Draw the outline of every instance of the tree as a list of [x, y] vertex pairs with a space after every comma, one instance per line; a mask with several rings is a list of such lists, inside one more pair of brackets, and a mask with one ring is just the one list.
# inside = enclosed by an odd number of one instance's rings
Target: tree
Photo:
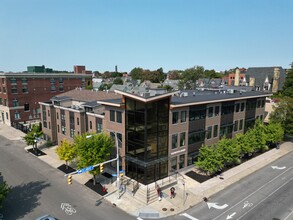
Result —
[[286, 77], [282, 91], [282, 94], [285, 96], [293, 98], [293, 68], [291, 68], [288, 72]]
[[109, 90], [112, 86], [112, 84], [107, 84], [103, 83], [99, 88], [99, 91]]
[[135, 68], [130, 71], [130, 74], [133, 80], [142, 80], [143, 82], [144, 78], [144, 70], [142, 68], [138, 67]]
[[176, 70], [171, 70], [173, 71], [169, 71], [168, 74], [168, 79], [171, 80], [179, 80], [180, 78], [180, 71]]
[[123, 81], [120, 77], [116, 77], [113, 82], [113, 84], [123, 85]]
[[[74, 137], [74, 142], [77, 155], [77, 165], [79, 169], [83, 168], [104, 162], [107, 160], [110, 155], [110, 153], [114, 146], [114, 142], [111, 137], [107, 134], [103, 133], [95, 134], [89, 134], [88, 133], [77, 136]], [[100, 172], [100, 170], [96, 167], [89, 173], [93, 175], [94, 186], [96, 183], [95, 178]]]
[[2, 208], [2, 205], [3, 201], [9, 193], [11, 190], [11, 189], [7, 184], [5, 181], [1, 183], [0, 184], [0, 208]]
[[76, 158], [76, 151], [74, 145], [75, 144], [70, 143], [65, 139], [63, 139], [63, 140], [60, 147], [59, 145], [55, 150], [58, 155], [60, 160], [64, 160], [66, 164], [66, 169], [68, 169], [68, 162], [72, 162], [73, 159]]
[[202, 146], [199, 151], [198, 161], [196, 162], [196, 166], [201, 169], [206, 173], [209, 175], [213, 175], [224, 167], [223, 157], [221, 155], [219, 151], [215, 145], [214, 145], [210, 147], [206, 146]]
[[185, 87], [185, 89], [195, 89], [196, 81], [197, 80], [204, 76], [204, 68], [200, 66], [195, 66], [197, 67], [189, 68], [183, 71], [180, 78], [183, 83]]
[[240, 151], [242, 155], [242, 156], [247, 155], [254, 152], [254, 148], [252, 144], [251, 144], [253, 140], [250, 140], [250, 138], [249, 133], [245, 133], [247, 134], [237, 134], [236, 137], [236, 142], [240, 149]]
[[281, 124], [279, 123], [274, 123], [270, 122], [265, 128], [265, 130], [267, 137], [267, 142], [270, 143], [276, 143], [281, 141], [282, 140], [284, 135], [284, 131]]
[[281, 99], [280, 102], [276, 103], [276, 107], [272, 107], [274, 111], [270, 114], [269, 121], [273, 123], [280, 123], [285, 133], [289, 135], [293, 135], [293, 98], [291, 97], [285, 97]]
[[35, 150], [37, 147], [36, 143], [36, 139], [41, 137], [43, 134], [43, 132], [40, 123], [39, 125], [35, 124], [34, 124], [26, 136], [23, 137], [25, 138], [23, 138], [28, 146], [31, 145], [32, 145]]
[[239, 162], [238, 161], [240, 156], [241, 149], [237, 144], [236, 140], [232, 139], [228, 139], [224, 137], [217, 143], [217, 146], [218, 150], [222, 157], [222, 159], [225, 165], [232, 165]]
[[250, 129], [247, 135], [249, 135], [250, 140], [253, 140], [252, 145], [255, 151], [263, 151], [268, 150], [267, 143], [266, 129], [264, 124], [259, 120], [258, 121], [257, 119], [256, 124], [254, 129]]

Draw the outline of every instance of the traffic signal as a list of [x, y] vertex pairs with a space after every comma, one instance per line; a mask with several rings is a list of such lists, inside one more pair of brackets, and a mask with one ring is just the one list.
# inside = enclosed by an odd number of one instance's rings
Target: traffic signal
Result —
[[68, 175], [68, 185], [72, 184], [72, 176], [70, 175]]
[[103, 164], [100, 164], [100, 173], [102, 173], [104, 171]]

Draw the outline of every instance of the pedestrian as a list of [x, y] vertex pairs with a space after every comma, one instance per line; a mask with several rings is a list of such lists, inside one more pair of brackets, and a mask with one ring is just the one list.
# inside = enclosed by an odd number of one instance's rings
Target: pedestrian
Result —
[[175, 189], [176, 188], [172, 187], [170, 189], [170, 197], [171, 199], [175, 197]]
[[156, 187], [157, 191], [158, 199], [160, 202], [161, 198], [161, 190], [159, 186]]

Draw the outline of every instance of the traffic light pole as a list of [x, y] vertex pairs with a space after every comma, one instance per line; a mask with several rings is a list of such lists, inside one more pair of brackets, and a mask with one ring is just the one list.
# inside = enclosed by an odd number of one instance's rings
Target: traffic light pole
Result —
[[[92, 167], [94, 168], [99, 166], [105, 164], [112, 162], [116, 160], [117, 162], [117, 181], [118, 195], [118, 199], [120, 199], [120, 180], [119, 163], [119, 148], [117, 134], [115, 131], [115, 137], [116, 153], [117, 154], [116, 158], [110, 160], [97, 164], [93, 165]], [[71, 175], [73, 175], [79, 173], [78, 169], [77, 171], [72, 172], [64, 175], [65, 177]], [[90, 135], [86, 138], [90, 138], [92, 136]]]

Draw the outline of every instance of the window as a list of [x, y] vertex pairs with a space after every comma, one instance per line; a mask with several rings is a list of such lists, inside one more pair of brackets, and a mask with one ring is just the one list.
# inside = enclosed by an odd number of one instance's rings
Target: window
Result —
[[175, 157], [171, 159], [171, 171], [176, 171], [177, 169], [177, 157]]
[[201, 142], [205, 140], [205, 131], [201, 130], [202, 131], [197, 131], [189, 134], [188, 143], [189, 145], [192, 144], [199, 142]]
[[2, 98], [0, 98], [0, 105], [2, 105]]
[[6, 111], [6, 119], [8, 120], [9, 119], [8, 114]]
[[60, 129], [59, 125], [57, 125], [57, 129], [58, 133], [60, 133]]
[[29, 111], [30, 110], [29, 105], [29, 103], [25, 103], [24, 106], [24, 111]]
[[178, 112], [173, 112], [172, 115], [172, 124], [177, 124], [178, 122]]
[[11, 92], [12, 94], [16, 94], [17, 92], [17, 87], [16, 86], [12, 86], [11, 88]]
[[234, 131], [235, 133], [238, 129], [238, 120], [234, 122]]
[[243, 112], [245, 107], [245, 103], [241, 103], [241, 112]]
[[224, 103], [222, 106], [221, 114], [224, 115], [232, 114], [234, 111], [234, 104], [232, 103]]
[[50, 81], [51, 84], [54, 84], [55, 83], [55, 79], [53, 78], [51, 78]]
[[102, 132], [103, 126], [102, 128], [102, 123], [97, 123], [96, 126], [96, 132], [98, 133]]
[[110, 121], [115, 122], [115, 111], [114, 110], [110, 110]]
[[56, 86], [55, 85], [51, 85], [50, 90], [51, 92], [55, 92], [56, 90]]
[[121, 133], [117, 133], [118, 147], [121, 148], [122, 148], [122, 134]]
[[50, 110], [48, 110], [48, 117], [50, 117]]
[[257, 108], [260, 108], [261, 106], [261, 100], [258, 100], [257, 103]]
[[173, 149], [177, 148], [178, 138], [178, 134], [173, 134], [172, 137], [172, 149]]
[[[79, 125], [79, 117], [77, 117], [77, 125]], [[58, 114], [58, 113], [57, 112], [57, 114]]]
[[207, 139], [211, 139], [212, 135], [212, 126], [209, 126], [207, 130]]
[[75, 131], [72, 127], [70, 130], [70, 137], [73, 138], [75, 133]]
[[118, 111], [116, 111], [116, 117], [117, 123], [122, 123], [122, 112]]
[[2, 93], [2, 87], [0, 87], [0, 93]]
[[90, 121], [90, 129], [92, 129], [92, 121]]
[[181, 111], [181, 123], [184, 122], [186, 122], [186, 111]]
[[242, 130], [243, 128], [243, 120], [242, 118], [239, 122], [239, 130]]
[[49, 121], [48, 126], [49, 124], [49, 129], [51, 129], [51, 125]]
[[61, 126], [61, 131], [63, 135], [66, 135], [66, 127], [65, 126]]
[[18, 107], [19, 105], [19, 104], [18, 100], [14, 99], [12, 102], [12, 106], [14, 107]]
[[226, 125], [222, 125], [220, 128], [220, 137], [222, 137], [232, 133], [233, 129], [233, 124], [230, 124]]
[[261, 107], [263, 108], [265, 106], [265, 102], [264, 98], [261, 102]]
[[220, 107], [218, 106], [216, 106], [215, 109], [215, 116], [219, 116], [219, 111]]
[[20, 118], [20, 113], [17, 111], [15, 111], [14, 116], [15, 120], [21, 119]]
[[184, 132], [180, 134], [180, 147], [181, 147], [185, 145], [186, 133]]
[[179, 169], [180, 169], [184, 168], [185, 160], [185, 154], [181, 155], [179, 157]]
[[[59, 115], [58, 111], [56, 115], [57, 119], [59, 119]], [[78, 122], [78, 124], [79, 124], [79, 123]]]
[[240, 111], [240, 103], [237, 103], [236, 106], [235, 111], [238, 112]]
[[213, 107], [209, 107], [208, 110], [208, 117], [213, 117]]
[[59, 78], [59, 82], [61, 85], [64, 81], [63, 80], [63, 78]]
[[63, 92], [64, 90], [64, 86], [63, 85], [59, 85], [59, 92]]
[[22, 78], [21, 80], [22, 84], [27, 84], [27, 82], [28, 82], [26, 78]]
[[7, 106], [7, 101], [8, 100], [4, 99], [4, 104], [2, 105]]
[[217, 137], [218, 135], [218, 125], [214, 125], [214, 130], [213, 137]]
[[6, 94], [6, 87], [3, 87], [3, 93]]
[[28, 93], [28, 89], [27, 86], [22, 86], [22, 93]]
[[205, 119], [206, 117], [206, 109], [198, 109], [196, 110], [191, 110], [189, 114], [189, 120], [192, 121], [200, 119]]
[[6, 79], [2, 78], [2, 84], [5, 84], [5, 80]]
[[11, 84], [16, 84], [17, 82], [16, 83], [16, 78], [11, 78], [10, 81]]

